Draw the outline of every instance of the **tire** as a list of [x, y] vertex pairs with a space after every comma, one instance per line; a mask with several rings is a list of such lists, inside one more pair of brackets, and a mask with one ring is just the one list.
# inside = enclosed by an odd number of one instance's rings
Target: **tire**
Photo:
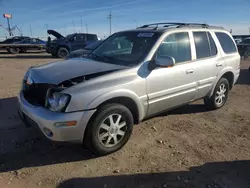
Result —
[[[98, 110], [96, 115], [92, 119], [89, 124], [86, 130], [84, 141], [84, 145], [90, 150], [99, 156], [106, 155], [114, 152], [120, 149], [126, 144], [130, 137], [133, 129], [134, 121], [132, 114], [128, 108], [122, 105], [118, 104], [110, 104], [103, 106]], [[111, 117], [115, 123], [112, 128], [109, 117]], [[120, 121], [117, 123], [119, 115], [121, 116]], [[115, 139], [116, 138], [117, 142], [115, 145]], [[116, 125], [120, 124], [120, 128]]]
[[66, 58], [69, 54], [69, 52], [67, 48], [61, 47], [60, 47], [57, 52], [57, 57], [62, 58]]
[[[205, 97], [204, 102], [206, 106], [209, 110], [215, 110], [221, 108], [226, 102], [228, 98], [229, 89], [230, 89], [228, 80], [225, 78], [221, 78], [218, 82], [214, 90], [213, 94], [210, 98], [206, 98]], [[223, 91], [225, 92], [222, 92]]]
[[9, 48], [9, 52], [12, 54], [18, 54], [20, 51], [20, 49], [18, 48]]

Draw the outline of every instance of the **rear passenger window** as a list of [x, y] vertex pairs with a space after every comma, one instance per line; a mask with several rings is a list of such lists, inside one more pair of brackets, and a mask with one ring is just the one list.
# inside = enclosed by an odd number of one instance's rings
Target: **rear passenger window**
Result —
[[77, 41], [85, 41], [85, 37], [87, 36], [84, 35], [77, 35], [76, 38]]
[[213, 56], [217, 55], [217, 48], [215, 43], [210, 33], [208, 33], [209, 43], [210, 41], [210, 46], [211, 56]]
[[192, 60], [191, 59], [191, 54], [190, 41], [189, 36], [187, 32], [183, 32], [181, 33], [177, 33], [171, 34], [164, 39], [164, 40], [158, 49], [156, 53], [158, 57], [160, 57], [169, 56], [174, 58], [176, 63], [179, 63]]
[[93, 41], [97, 40], [97, 36], [92, 34], [87, 34], [87, 41]]
[[237, 52], [236, 46], [235, 45], [231, 38], [232, 37], [230, 37], [225, 33], [219, 32], [217, 32], [215, 33], [219, 41], [224, 52], [227, 54], [233, 53]]
[[195, 43], [197, 59], [205, 58], [210, 56], [210, 48], [208, 39], [207, 34], [206, 32], [193, 32], [194, 39]]

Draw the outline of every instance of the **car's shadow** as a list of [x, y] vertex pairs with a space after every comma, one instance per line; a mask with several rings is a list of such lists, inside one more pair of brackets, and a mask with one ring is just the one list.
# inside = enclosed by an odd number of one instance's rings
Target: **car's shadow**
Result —
[[57, 163], [63, 163], [67, 162], [84, 160], [89, 159], [94, 157], [94, 155], [80, 145], [61, 143], [55, 143], [46, 139], [37, 129], [31, 128], [26, 128], [19, 118], [17, 111], [17, 99], [14, 97], [10, 98], [0, 99], [0, 172], [6, 172], [20, 169], [26, 167], [31, 167], [49, 165]]
[[103, 177], [81, 178], [75, 178], [67, 180], [59, 184], [56, 188], [106, 188], [155, 188], [188, 188], [186, 187], [195, 188], [249, 188], [250, 184], [250, 160], [244, 161], [218, 162], [207, 163], [200, 166], [192, 167], [186, 171], [165, 172], [159, 173], [155, 173], [124, 175], [116, 175]]
[[250, 85], [250, 71], [247, 69], [241, 69], [239, 78], [236, 84], [243, 85]]

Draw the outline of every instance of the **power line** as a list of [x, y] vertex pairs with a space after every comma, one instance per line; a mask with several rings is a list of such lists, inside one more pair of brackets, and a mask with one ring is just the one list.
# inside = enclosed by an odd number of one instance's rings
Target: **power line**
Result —
[[110, 29], [110, 36], [111, 34], [111, 26], [112, 16], [111, 11], [107, 18], [109, 19]]

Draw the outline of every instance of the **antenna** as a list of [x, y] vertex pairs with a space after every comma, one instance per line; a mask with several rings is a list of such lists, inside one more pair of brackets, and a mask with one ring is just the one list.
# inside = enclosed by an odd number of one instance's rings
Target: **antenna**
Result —
[[111, 11], [107, 18], [109, 19], [110, 29], [110, 36], [111, 34], [111, 24], [112, 16]]

